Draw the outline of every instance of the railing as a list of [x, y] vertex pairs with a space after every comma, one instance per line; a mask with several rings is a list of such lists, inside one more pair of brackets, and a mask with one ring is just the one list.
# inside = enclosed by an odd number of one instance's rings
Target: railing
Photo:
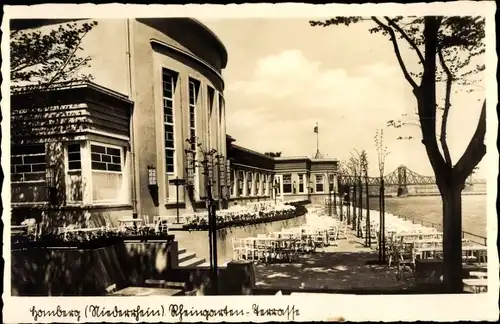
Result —
[[[472, 233], [466, 231], [462, 231], [462, 236], [463, 240], [464, 238], [468, 239], [473, 242], [479, 244], [486, 246], [487, 244], [487, 238], [483, 236]], [[437, 230], [443, 231], [443, 228], [441, 224], [435, 223], [428, 221], [416, 219], [413, 217], [409, 218], [411, 217], [401, 216], [406, 220], [411, 220], [413, 224], [420, 224], [423, 226], [434, 228], [439, 229]]]
[[473, 242], [486, 246], [487, 244], [487, 238], [476, 234], [464, 231], [462, 231], [462, 236], [463, 240], [464, 238], [468, 239]]

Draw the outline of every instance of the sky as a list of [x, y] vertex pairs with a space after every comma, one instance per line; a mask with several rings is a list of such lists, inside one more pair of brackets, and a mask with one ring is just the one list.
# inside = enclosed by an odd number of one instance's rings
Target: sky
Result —
[[[407, 122], [415, 119], [416, 101], [407, 82], [404, 78], [393, 51], [392, 45], [385, 36], [367, 32], [372, 25], [369, 21], [350, 26], [320, 27], [311, 27], [306, 19], [289, 19], [230, 19], [201, 21], [221, 39], [228, 52], [228, 64], [223, 73], [226, 85], [225, 93], [228, 134], [234, 137], [239, 145], [262, 152], [282, 152], [282, 156], [313, 156], [316, 151], [316, 135], [313, 130], [315, 125], [319, 123], [319, 150], [324, 156], [346, 160], [357, 150], [365, 149], [369, 159], [369, 174], [375, 176], [379, 174], [377, 153], [374, 140], [377, 129], [384, 129], [384, 143], [389, 153], [385, 161], [385, 175], [391, 172], [401, 165], [406, 165], [409, 169], [422, 175], [434, 175], [421, 140], [420, 127], [410, 125], [397, 129], [386, 127], [387, 120], [404, 118]], [[453, 163], [457, 162], [467, 145], [476, 127], [481, 106], [483, 93], [468, 94], [460, 93], [453, 96], [453, 108], [450, 113], [448, 139]], [[415, 53], [402, 47], [402, 52], [409, 69], [418, 73]], [[485, 173], [480, 163], [477, 177], [483, 177]], [[413, 140], [396, 140], [401, 136], [412, 136]]]

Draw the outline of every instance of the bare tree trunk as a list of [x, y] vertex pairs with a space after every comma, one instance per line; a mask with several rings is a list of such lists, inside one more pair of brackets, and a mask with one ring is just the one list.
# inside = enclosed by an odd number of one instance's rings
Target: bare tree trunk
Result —
[[444, 185], [441, 191], [442, 195], [443, 209], [443, 272], [444, 288], [447, 293], [463, 293], [462, 274], [462, 216], [462, 199], [461, 194], [464, 184], [459, 184], [453, 183], [450, 185]]

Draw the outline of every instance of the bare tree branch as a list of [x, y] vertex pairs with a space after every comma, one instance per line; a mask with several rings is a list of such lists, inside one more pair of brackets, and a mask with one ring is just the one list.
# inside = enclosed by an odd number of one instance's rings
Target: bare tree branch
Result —
[[450, 153], [446, 138], [447, 126], [448, 119], [449, 115], [449, 111], [451, 106], [451, 91], [453, 76], [449, 68], [446, 64], [444, 57], [443, 58], [442, 48], [438, 48], [438, 55], [441, 65], [447, 76], [446, 84], [445, 101], [443, 114], [441, 124], [441, 128], [440, 141], [443, 151], [446, 164], [450, 165], [451, 167], [452, 163]]
[[68, 56], [65, 62], [64, 63], [54, 75], [49, 79], [50, 80], [46, 83], [50, 85], [55, 81], [56, 81], [58, 76], [62, 73], [71, 60], [73, 59], [76, 52], [76, 51], [80, 49], [80, 46], [84, 37], [86, 36], [88, 32], [86, 32], [79, 38], [78, 42], [71, 53]]
[[397, 44], [397, 39], [393, 29], [380, 21], [377, 17], [372, 17], [372, 20], [385, 30], [390, 34], [390, 39], [393, 44], [394, 50], [396, 57], [404, 75], [405, 79], [409, 82], [413, 89], [417, 89], [418, 87], [416, 83], [411, 76], [408, 71], [405, 65], [400, 52], [398, 42]]
[[409, 44], [415, 51], [421, 63], [423, 64], [424, 60], [422, 53], [416, 44], [400, 26], [391, 19], [388, 17], [384, 17], [387, 21], [389, 25], [390, 26], [397, 30], [401, 35]]
[[459, 181], [465, 181], [468, 175], [470, 175], [476, 166], [481, 160], [486, 153], [486, 147], [484, 143], [485, 136], [486, 130], [486, 101], [484, 101], [476, 130], [470, 142], [462, 156], [453, 168], [454, 173], [457, 175]]

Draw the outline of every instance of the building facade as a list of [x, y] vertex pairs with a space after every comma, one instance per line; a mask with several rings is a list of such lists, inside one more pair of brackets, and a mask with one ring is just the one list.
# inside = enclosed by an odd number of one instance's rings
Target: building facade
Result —
[[[272, 199], [315, 199], [327, 193], [327, 176], [337, 168], [337, 160], [313, 160], [306, 158], [274, 158], [236, 145], [231, 137], [226, 135], [226, 112], [222, 71], [226, 67], [228, 56], [225, 47], [215, 34], [198, 21], [186, 18], [100, 20], [84, 39], [81, 46], [92, 65], [82, 72], [93, 76], [92, 81], [53, 84], [48, 88], [19, 88], [11, 94], [11, 161], [12, 211], [13, 223], [28, 217], [40, 218], [50, 227], [78, 223], [90, 225], [116, 224], [119, 218], [137, 216], [144, 217], [151, 221], [153, 217], [189, 213], [204, 209], [208, 189], [221, 208], [249, 201]], [[12, 21], [11, 29], [50, 31], [69, 21], [53, 20]]]

